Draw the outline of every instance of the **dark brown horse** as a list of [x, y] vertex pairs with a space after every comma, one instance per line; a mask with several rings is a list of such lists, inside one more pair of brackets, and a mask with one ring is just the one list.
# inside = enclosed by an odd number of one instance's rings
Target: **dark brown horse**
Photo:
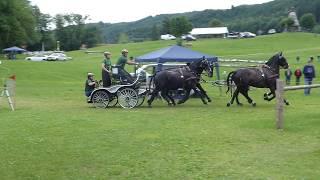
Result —
[[[250, 98], [248, 94], [249, 88], [251, 86], [259, 88], [270, 88], [270, 93], [264, 95], [264, 100], [270, 101], [275, 98], [276, 83], [276, 79], [278, 79], [279, 75], [280, 67], [287, 69], [289, 66], [286, 59], [282, 54], [282, 51], [269, 59], [267, 63], [258, 68], [245, 68], [230, 72], [228, 75], [227, 80], [228, 89], [227, 92], [230, 90], [230, 87], [234, 81], [236, 88], [232, 95], [232, 88], [231, 91], [232, 97], [230, 101], [227, 105], [228, 107], [233, 103], [236, 98], [237, 105], [243, 105], [239, 102], [238, 98], [239, 92], [247, 99], [249, 104], [256, 106], [256, 103]], [[286, 100], [285, 102], [287, 105], [288, 103]], [[273, 95], [270, 97], [268, 96]]]
[[174, 99], [167, 93], [171, 90], [176, 90], [180, 88], [185, 89], [186, 93], [183, 99], [178, 102], [178, 104], [184, 103], [189, 97], [191, 89], [195, 91], [195, 93], [199, 93], [200, 97], [204, 104], [207, 104], [205, 97], [210, 103], [211, 100], [200, 84], [201, 75], [203, 71], [207, 71], [209, 77], [212, 77], [212, 65], [209, 61], [204, 59], [200, 59], [200, 60], [193, 62], [188, 66], [166, 70], [161, 71], [155, 74], [153, 78], [154, 85], [154, 89], [151, 94], [151, 96], [148, 102], [149, 107], [150, 107], [155, 97], [161, 92], [161, 96], [168, 102], [168, 105], [176, 105]]

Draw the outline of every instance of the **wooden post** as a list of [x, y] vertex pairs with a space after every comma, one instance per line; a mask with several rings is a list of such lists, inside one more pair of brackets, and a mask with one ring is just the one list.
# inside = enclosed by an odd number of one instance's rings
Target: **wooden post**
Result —
[[283, 98], [284, 90], [284, 84], [283, 80], [277, 79], [277, 84], [276, 97], [277, 101], [276, 110], [276, 128], [279, 129], [283, 129], [283, 124], [284, 126], [283, 119], [284, 103], [284, 96]]

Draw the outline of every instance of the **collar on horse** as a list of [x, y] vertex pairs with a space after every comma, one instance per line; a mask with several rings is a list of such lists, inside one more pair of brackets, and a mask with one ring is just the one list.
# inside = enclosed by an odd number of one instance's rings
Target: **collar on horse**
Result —
[[268, 77], [266, 77], [264, 72], [263, 69], [264, 68], [266, 68], [272, 71], [273, 72], [275, 71], [269, 66], [265, 64], [264, 64], [260, 66], [259, 69], [261, 73], [261, 75], [265, 80], [274, 78], [278, 78], [279, 76], [279, 74], [275, 74]]

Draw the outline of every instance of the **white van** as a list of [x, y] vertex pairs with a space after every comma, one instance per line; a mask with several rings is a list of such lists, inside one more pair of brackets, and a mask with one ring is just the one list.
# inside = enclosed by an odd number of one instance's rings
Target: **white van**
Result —
[[176, 37], [170, 34], [164, 34], [166, 35], [161, 35], [160, 38], [162, 40], [172, 40], [176, 39]]

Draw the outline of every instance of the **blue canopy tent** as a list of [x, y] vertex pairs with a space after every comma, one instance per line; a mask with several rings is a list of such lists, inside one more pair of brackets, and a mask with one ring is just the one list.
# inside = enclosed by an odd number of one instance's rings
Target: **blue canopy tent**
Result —
[[8, 58], [11, 59], [15, 59], [16, 52], [17, 53], [27, 52], [25, 51], [27, 50], [14, 46], [9, 48], [3, 49], [3, 52], [8, 53]]
[[180, 46], [174, 45], [158, 50], [149, 53], [135, 58], [135, 61], [141, 63], [147, 62], [148, 63], [152, 62], [154, 63], [158, 63], [158, 70], [161, 70], [161, 67], [163, 63], [168, 62], [192, 62], [196, 60], [202, 59], [204, 57], [208, 60], [212, 62], [216, 68], [217, 74], [217, 79], [220, 79], [219, 72], [218, 59], [217, 57], [202, 53], [186, 48]]

